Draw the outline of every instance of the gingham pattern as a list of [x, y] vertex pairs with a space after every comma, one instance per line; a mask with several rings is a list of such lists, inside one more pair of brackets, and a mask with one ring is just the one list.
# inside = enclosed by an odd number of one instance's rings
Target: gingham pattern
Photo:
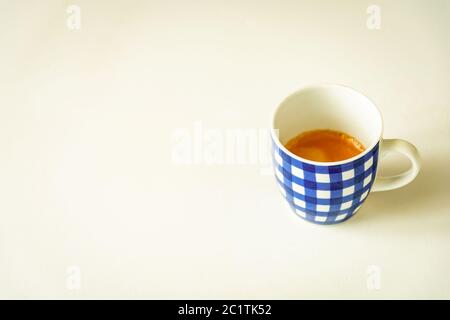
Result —
[[356, 213], [368, 194], [375, 178], [378, 159], [378, 144], [364, 156], [351, 162], [340, 165], [326, 166], [318, 166], [306, 163], [290, 157], [273, 142], [273, 161], [276, 178], [281, 192], [295, 212], [301, 217], [309, 221], [320, 224], [332, 224], [344, 221]]

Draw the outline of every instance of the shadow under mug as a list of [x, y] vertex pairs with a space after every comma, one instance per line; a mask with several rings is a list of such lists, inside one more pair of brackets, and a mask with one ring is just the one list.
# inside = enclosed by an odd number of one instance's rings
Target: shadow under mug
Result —
[[[420, 157], [416, 147], [401, 139], [382, 139], [383, 123], [380, 111], [366, 96], [348, 87], [337, 85], [318, 85], [299, 90], [287, 97], [275, 110], [271, 123], [272, 155], [275, 175], [280, 191], [294, 211], [302, 218], [318, 224], [333, 224], [342, 222], [353, 216], [361, 206], [371, 191], [381, 191], [399, 188], [411, 182], [417, 175], [420, 169]], [[284, 146], [289, 140], [302, 132], [316, 129], [330, 129], [343, 132], [355, 137], [366, 147], [365, 151], [352, 158], [336, 162], [317, 162], [302, 158], [288, 151]], [[408, 157], [411, 163], [410, 169], [401, 174], [388, 177], [377, 177], [378, 160], [391, 151], [399, 152]]]

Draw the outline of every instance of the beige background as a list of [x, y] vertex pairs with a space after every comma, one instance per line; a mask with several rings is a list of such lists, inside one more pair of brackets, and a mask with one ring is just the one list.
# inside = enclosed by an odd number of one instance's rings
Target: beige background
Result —
[[[401, 1], [100, 1], [0, 1], [0, 298], [450, 298], [450, 138], [449, 74], [450, 2], [445, 0]], [[414, 143], [423, 154], [423, 170], [415, 181], [403, 189], [371, 195], [356, 216], [342, 225], [326, 227], [305, 223], [292, 213], [279, 194], [271, 176], [260, 175], [258, 166], [178, 166], [171, 161], [172, 135], [176, 127], [191, 130], [196, 120], [208, 128], [266, 128], [270, 114], [280, 100], [299, 87], [320, 82], [342, 83], [363, 91], [379, 105], [385, 120], [385, 137], [402, 137]], [[66, 25], [66, 7], [74, 3], [81, 7], [81, 30], [69, 30]], [[368, 30], [366, 8], [373, 3], [381, 7], [381, 30]], [[81, 289], [72, 291], [67, 285], [73, 275], [66, 271], [72, 265], [81, 270]], [[367, 284], [371, 264], [380, 269], [380, 287], [373, 291]], [[408, 163], [396, 157], [386, 160], [385, 173], [403, 169]]]

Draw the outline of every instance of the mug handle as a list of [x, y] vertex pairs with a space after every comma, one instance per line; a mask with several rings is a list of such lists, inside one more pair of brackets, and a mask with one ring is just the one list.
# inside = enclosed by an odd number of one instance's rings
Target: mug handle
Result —
[[409, 158], [411, 165], [410, 169], [397, 175], [389, 176], [377, 176], [373, 186], [371, 190], [375, 192], [380, 191], [385, 191], [399, 188], [404, 186], [414, 180], [420, 170], [421, 164], [419, 153], [415, 146], [405, 140], [397, 139], [383, 139], [381, 144], [379, 160], [387, 154], [391, 152], [399, 152]]

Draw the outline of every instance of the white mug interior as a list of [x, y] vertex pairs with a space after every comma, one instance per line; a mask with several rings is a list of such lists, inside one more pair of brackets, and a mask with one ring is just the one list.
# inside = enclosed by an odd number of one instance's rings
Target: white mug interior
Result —
[[[337, 164], [347, 162], [360, 157], [371, 150], [381, 139], [383, 127], [381, 113], [372, 101], [356, 90], [340, 85], [318, 85], [298, 90], [286, 98], [274, 112], [272, 124], [272, 136], [280, 148], [291, 156], [304, 162], [316, 164]], [[287, 150], [284, 146], [289, 140], [303, 132], [317, 129], [328, 129], [343, 132], [355, 138], [365, 146], [367, 150], [353, 158], [333, 163], [316, 162], [298, 157]]]

